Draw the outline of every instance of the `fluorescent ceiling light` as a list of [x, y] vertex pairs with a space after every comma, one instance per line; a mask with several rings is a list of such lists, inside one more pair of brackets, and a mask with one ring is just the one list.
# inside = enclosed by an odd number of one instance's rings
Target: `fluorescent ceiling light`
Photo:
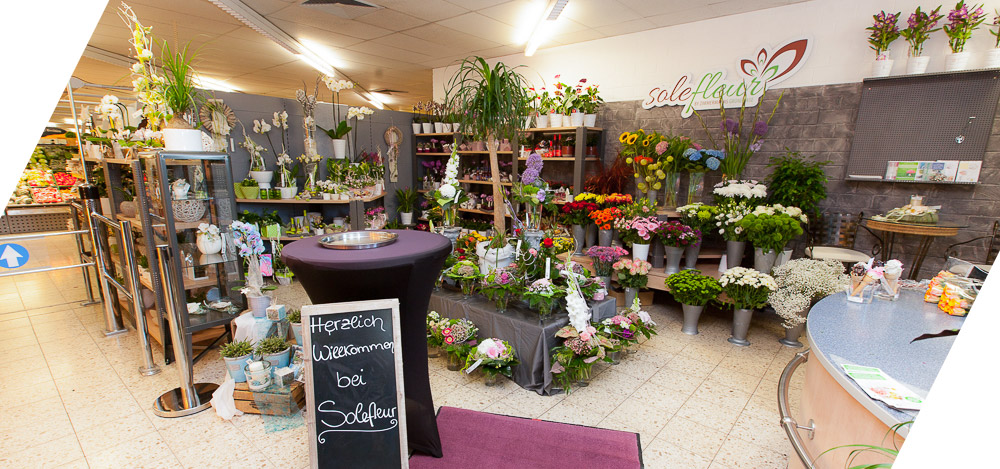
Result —
[[371, 93], [367, 93], [367, 99], [372, 105], [381, 110], [385, 109], [383, 102], [373, 94]]
[[570, 0], [550, 0], [536, 24], [532, 33], [527, 43], [524, 53], [525, 56], [532, 56], [543, 42], [550, 37], [556, 21]]
[[46, 125], [48, 127], [58, 127], [59, 125], [55, 123], [51, 122], [47, 122]]
[[321, 43], [307, 39], [300, 39], [299, 41], [305, 48], [319, 59], [335, 68], [344, 68], [347, 64], [329, 48]]
[[193, 81], [196, 86], [203, 89], [227, 92], [235, 92], [239, 90], [223, 81], [199, 75], [193, 76]]
[[321, 73], [330, 76], [335, 76], [335, 71], [333, 67], [310, 52], [306, 51], [305, 53], [299, 54], [295, 54], [295, 57], [308, 64]]

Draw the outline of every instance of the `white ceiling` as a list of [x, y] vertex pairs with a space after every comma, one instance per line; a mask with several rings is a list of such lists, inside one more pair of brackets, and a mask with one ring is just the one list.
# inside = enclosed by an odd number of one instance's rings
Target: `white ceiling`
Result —
[[[242, 0], [245, 4], [334, 65], [337, 69], [369, 90], [389, 89], [406, 91], [387, 98], [388, 107], [402, 109], [432, 96], [432, 68], [444, 66], [471, 55], [494, 57], [522, 52], [526, 25], [530, 29], [532, 8], [539, 8], [545, 0], [373, 0], [380, 8], [333, 5], [300, 5], [305, 0]], [[243, 92], [289, 98], [305, 82], [313, 85], [318, 72], [282, 48], [206, 0], [129, 0], [130, 4], [144, 25], [153, 26], [153, 35], [174, 45], [189, 42], [197, 54], [196, 68], [202, 75], [225, 82]], [[569, 44], [801, 2], [805, 0], [571, 0], [542, 48]], [[118, 2], [111, 0], [88, 45], [116, 54], [129, 56], [129, 31], [117, 14]], [[120, 65], [83, 57], [73, 75], [91, 83], [130, 85], [129, 71]], [[69, 116], [67, 106], [55, 110], [53, 123]], [[103, 95], [107, 91], [86, 87], [79, 92]], [[329, 100], [329, 92], [323, 88], [320, 98]], [[360, 97], [350, 97], [351, 104], [361, 104]]]

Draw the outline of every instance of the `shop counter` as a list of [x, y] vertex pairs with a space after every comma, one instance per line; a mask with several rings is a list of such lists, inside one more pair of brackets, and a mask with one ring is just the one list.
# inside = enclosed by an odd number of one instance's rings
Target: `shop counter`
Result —
[[[815, 467], [842, 467], [851, 449], [842, 449], [820, 456], [824, 451], [840, 445], [867, 444], [891, 448], [902, 443], [910, 426], [902, 426], [895, 437], [885, 438], [891, 427], [914, 419], [918, 412], [898, 410], [870, 397], [842, 370], [841, 365], [858, 365], [878, 368], [922, 398], [926, 397], [954, 341], [955, 336], [939, 337], [913, 341], [922, 334], [935, 334], [944, 330], [961, 328], [965, 317], [950, 316], [938, 309], [936, 304], [923, 302], [923, 291], [904, 290], [897, 301], [876, 300], [868, 304], [848, 303], [844, 292], [832, 295], [818, 302], [809, 312], [807, 334], [810, 345], [799, 415], [792, 415], [800, 426], [814, 425], [815, 431], [811, 439], [807, 430], [798, 430], [806, 454], [815, 461]], [[886, 461], [867, 454], [858, 458], [853, 464]], [[797, 468], [804, 466], [793, 453], [788, 467]]]

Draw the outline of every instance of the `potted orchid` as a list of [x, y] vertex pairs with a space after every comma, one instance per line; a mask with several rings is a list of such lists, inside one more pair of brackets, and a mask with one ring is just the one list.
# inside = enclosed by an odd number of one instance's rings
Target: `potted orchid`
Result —
[[266, 307], [270, 306], [271, 298], [265, 295], [264, 291], [275, 289], [272, 287], [265, 287], [260, 264], [260, 256], [264, 250], [263, 242], [256, 226], [238, 221], [233, 221], [230, 226], [234, 245], [238, 251], [238, 256], [243, 257], [247, 268], [245, 287], [237, 287], [247, 298], [247, 302], [252, 312], [255, 317], [266, 317]]
[[900, 13], [887, 13], [883, 10], [878, 14], [873, 16], [874, 24], [865, 29], [871, 31], [868, 41], [871, 49], [875, 51], [875, 60], [873, 64], [872, 73], [873, 77], [885, 77], [889, 75], [894, 61], [888, 57], [889, 49], [892, 42], [899, 38], [900, 32], [897, 23]]
[[619, 234], [621, 240], [632, 247], [633, 258], [645, 261], [647, 258], [651, 241], [656, 234], [661, 224], [654, 216], [642, 217], [644, 216], [636, 216], [628, 218], [620, 218], [616, 220], [614, 225]]
[[988, 29], [990, 33], [995, 36], [994, 47], [988, 51], [985, 63], [983, 68], [995, 68], [1000, 67], [1000, 10], [995, 10], [994, 20]]
[[949, 12], [948, 17], [949, 23], [943, 26], [944, 31], [949, 39], [949, 45], [952, 52], [946, 57], [945, 66], [945, 71], [956, 71], [965, 70], [968, 62], [969, 52], [964, 50], [965, 44], [971, 37], [974, 30], [978, 28], [985, 21], [986, 17], [981, 4], [969, 7], [962, 0], [957, 3], [954, 9]]
[[762, 307], [767, 303], [769, 295], [777, 289], [777, 285], [771, 276], [752, 269], [740, 267], [735, 267], [727, 270], [720, 278], [719, 282], [723, 291], [730, 300], [725, 305], [735, 309], [731, 336], [727, 341], [739, 346], [750, 346], [746, 338], [754, 309]]
[[[578, 98], [580, 111], [584, 113], [584, 118], [583, 125], [586, 127], [596, 127], [597, 112], [599, 108], [604, 102], [603, 98], [599, 94], [598, 89], [599, 85], [587, 85]], [[580, 83], [586, 83], [586, 79], [581, 79]]]
[[[266, 163], [262, 154], [268, 150], [254, 141], [250, 137], [246, 132], [246, 127], [240, 122], [241, 127], [244, 139], [239, 145], [248, 151], [250, 158], [250, 171], [249, 176], [255, 180], [259, 186], [266, 184], [268, 188], [273, 175], [273, 171], [266, 171]], [[265, 122], [262, 128], [261, 121], [255, 119], [254, 124], [253, 132], [258, 134], [265, 133], [270, 130], [270, 125]]]
[[640, 259], [632, 259], [622, 258], [613, 264], [613, 268], [617, 274], [618, 279], [618, 283], [626, 288], [626, 304], [631, 304], [638, 296], [639, 290], [646, 287], [648, 280], [648, 274], [652, 264]]
[[498, 384], [499, 376], [512, 377], [512, 367], [519, 363], [515, 355], [514, 348], [509, 342], [495, 338], [488, 338], [483, 340], [468, 354], [463, 369], [468, 374], [479, 368], [484, 372], [486, 386], [494, 386]]
[[334, 158], [339, 159], [345, 159], [347, 152], [347, 141], [346, 137], [352, 129], [348, 122], [351, 117], [341, 120], [340, 115], [340, 97], [339, 95], [341, 91], [354, 88], [354, 83], [349, 80], [338, 80], [331, 76], [324, 76], [323, 81], [327, 87], [333, 94], [332, 113], [336, 127], [328, 129], [319, 128], [331, 138], [333, 148]]
[[899, 32], [909, 44], [909, 57], [906, 72], [908, 74], [919, 74], [925, 72], [929, 62], [930, 57], [922, 55], [923, 49], [923, 45], [929, 38], [932, 33], [940, 30], [942, 28], [934, 28], [943, 16], [939, 13], [941, 6], [939, 6], [929, 13], [925, 12], [918, 6], [914, 12], [909, 17], [907, 22], [908, 27]]

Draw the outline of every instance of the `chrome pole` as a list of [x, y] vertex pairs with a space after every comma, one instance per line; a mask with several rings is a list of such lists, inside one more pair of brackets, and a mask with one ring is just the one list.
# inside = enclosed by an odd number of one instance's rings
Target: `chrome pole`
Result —
[[150, 340], [147, 334], [147, 325], [142, 301], [142, 288], [140, 282], [138, 268], [134, 250], [134, 236], [132, 232], [131, 222], [123, 219], [120, 223], [122, 234], [122, 238], [126, 267], [128, 271], [129, 283], [137, 333], [143, 350], [143, 366], [139, 367], [139, 371], [142, 375], [149, 376], [157, 374], [161, 371], [153, 359]]
[[83, 138], [76, 110], [72, 84], [72, 80], [67, 83], [67, 89], [71, 111], [74, 122], [74, 127], [76, 134], [76, 138], [81, 167], [84, 178], [84, 183], [89, 184], [90, 183], [86, 165], [85, 157], [81, 141]]
[[[88, 298], [86, 302], [82, 303], [82, 306], [86, 306], [93, 305], [98, 303], [93, 294], [92, 282], [88, 267], [81, 267], [85, 287], [87, 291]], [[70, 205], [72, 215], [71, 216], [73, 223], [74, 231], [80, 231], [80, 227], [79, 218], [80, 210], [79, 206], [74, 203]], [[77, 233], [74, 238], [77, 245], [80, 263], [88, 262], [84, 253], [84, 248], [82, 234]]]
[[797, 430], [805, 430], [808, 438], [812, 440], [815, 436], [816, 426], [814, 421], [810, 418], [808, 427], [801, 425], [792, 417], [788, 400], [788, 394], [789, 382], [793, 373], [799, 366], [807, 361], [810, 350], [796, 353], [786, 366], [779, 378], [778, 391], [779, 421], [785, 432], [796, 454], [806, 469], [815, 469], [815, 461], [810, 457]]
[[180, 381], [180, 387], [165, 392], [154, 401], [153, 410], [157, 416], [170, 418], [192, 415], [210, 407], [211, 395], [218, 386], [212, 383], [202, 383], [194, 384], [192, 363], [189, 351], [188, 341], [176, 303], [174, 286], [175, 274], [169, 245], [157, 245], [158, 264], [164, 296], [169, 329], [173, 344], [174, 357], [177, 364]]
[[104, 300], [103, 305], [105, 316], [105, 336], [112, 336], [128, 332], [119, 322], [114, 310], [112, 290], [106, 278], [107, 274], [105, 270], [106, 262], [100, 239], [101, 228], [98, 220], [92, 215], [98, 211], [97, 201], [99, 197], [97, 187], [89, 184], [84, 184], [79, 187], [80, 198], [85, 204], [87, 221], [91, 234], [91, 239], [93, 251], [93, 256], [98, 276], [98, 283]]

